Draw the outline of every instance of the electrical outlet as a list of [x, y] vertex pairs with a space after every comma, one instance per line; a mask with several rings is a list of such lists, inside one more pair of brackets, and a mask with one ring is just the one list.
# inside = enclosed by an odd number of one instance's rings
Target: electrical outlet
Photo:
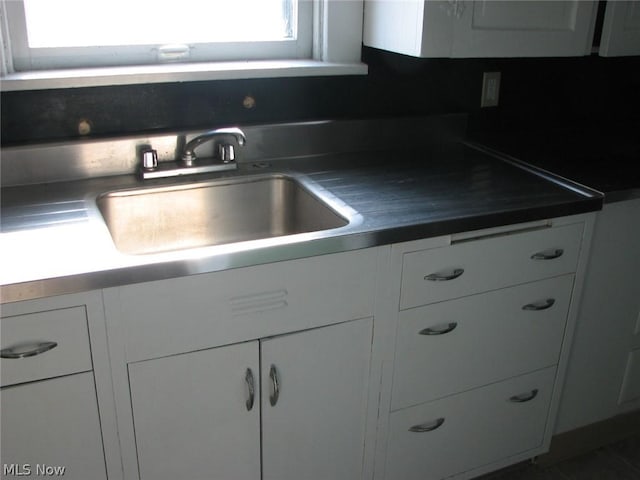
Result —
[[484, 72], [483, 76], [483, 80], [481, 102], [481, 107], [488, 107], [497, 106], [499, 102], [499, 96], [501, 72]]

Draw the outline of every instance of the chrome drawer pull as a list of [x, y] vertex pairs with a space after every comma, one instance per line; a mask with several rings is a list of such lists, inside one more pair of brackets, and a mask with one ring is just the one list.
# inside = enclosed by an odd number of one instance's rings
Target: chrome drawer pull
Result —
[[522, 307], [523, 310], [530, 311], [538, 311], [545, 310], [552, 307], [555, 303], [555, 299], [549, 298], [543, 301], [527, 304]]
[[272, 383], [272, 388], [273, 388], [272, 392], [269, 397], [271, 407], [277, 404], [279, 397], [279, 389], [280, 391], [278, 375], [276, 367], [272, 364], [270, 368], [269, 376]]
[[413, 426], [409, 428], [409, 432], [421, 433], [433, 431], [437, 429], [442, 426], [445, 420], [444, 418], [439, 418], [434, 421]]
[[423, 280], [434, 281], [447, 281], [455, 279], [459, 277], [464, 273], [464, 269], [460, 268], [455, 268], [449, 273], [433, 273], [425, 276]]
[[524, 394], [517, 395], [510, 397], [509, 401], [516, 403], [524, 403], [532, 400], [536, 397], [538, 393], [538, 389], [533, 389], [532, 391]]
[[44, 353], [58, 346], [57, 342], [40, 342], [38, 343], [27, 344], [10, 347], [0, 350], [0, 358], [13, 359], [25, 358], [35, 356]]
[[565, 250], [557, 248], [559, 249], [551, 249], [536, 253], [531, 256], [531, 259], [536, 260], [548, 260], [555, 259], [561, 256]]
[[457, 322], [453, 322], [446, 324], [438, 325], [434, 327], [429, 327], [422, 330], [418, 333], [421, 335], [431, 336], [436, 335], [442, 335], [450, 332], [454, 330], [457, 326]]
[[246, 401], [246, 407], [247, 411], [251, 411], [253, 407], [255, 398], [255, 386], [253, 374], [251, 369], [247, 367], [245, 375], [245, 381], [247, 385], [248, 389], [248, 397]]

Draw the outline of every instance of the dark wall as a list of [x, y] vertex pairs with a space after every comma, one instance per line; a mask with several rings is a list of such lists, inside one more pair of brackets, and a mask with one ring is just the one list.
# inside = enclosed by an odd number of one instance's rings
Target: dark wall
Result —
[[[589, 57], [541, 59], [417, 59], [364, 47], [363, 59], [369, 66], [369, 74], [365, 76], [279, 78], [100, 87], [1, 93], [1, 139], [3, 145], [76, 138], [79, 120], [86, 119], [91, 123], [92, 137], [189, 129], [203, 129], [230, 124], [249, 124], [334, 118], [351, 118], [467, 112], [471, 114], [470, 128], [475, 131], [491, 130], [507, 131], [546, 127], [636, 121], [640, 116], [640, 57], [612, 58]], [[500, 107], [479, 109], [483, 71], [502, 71]], [[256, 99], [255, 108], [245, 108], [242, 101], [248, 94]]]

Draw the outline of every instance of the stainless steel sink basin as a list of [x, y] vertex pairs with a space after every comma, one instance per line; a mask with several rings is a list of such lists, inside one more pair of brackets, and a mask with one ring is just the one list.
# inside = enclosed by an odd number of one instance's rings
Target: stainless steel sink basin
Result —
[[268, 175], [198, 183], [117, 191], [102, 194], [97, 199], [97, 205], [105, 221], [117, 249], [126, 254], [144, 254], [284, 236], [343, 227], [349, 223], [347, 219], [295, 178], [284, 175]]

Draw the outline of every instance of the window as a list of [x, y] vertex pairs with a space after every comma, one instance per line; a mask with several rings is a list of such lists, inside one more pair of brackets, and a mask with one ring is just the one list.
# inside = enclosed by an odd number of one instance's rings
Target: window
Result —
[[363, 0], [181, 0], [173, 2], [160, 2], [156, 0], [0, 0], [2, 40], [2, 90], [51, 88], [165, 81], [184, 81], [223, 78], [249, 78], [273, 76], [351, 74], [366, 74], [366, 67], [360, 63]]
[[177, 2], [159, 2], [155, 0], [24, 0], [20, 1], [10, 0], [6, 4], [8, 28], [14, 70], [21, 71], [60, 68], [149, 64], [180, 61], [199, 62], [204, 61], [311, 58], [312, 4], [309, 0], [181, 0]]

